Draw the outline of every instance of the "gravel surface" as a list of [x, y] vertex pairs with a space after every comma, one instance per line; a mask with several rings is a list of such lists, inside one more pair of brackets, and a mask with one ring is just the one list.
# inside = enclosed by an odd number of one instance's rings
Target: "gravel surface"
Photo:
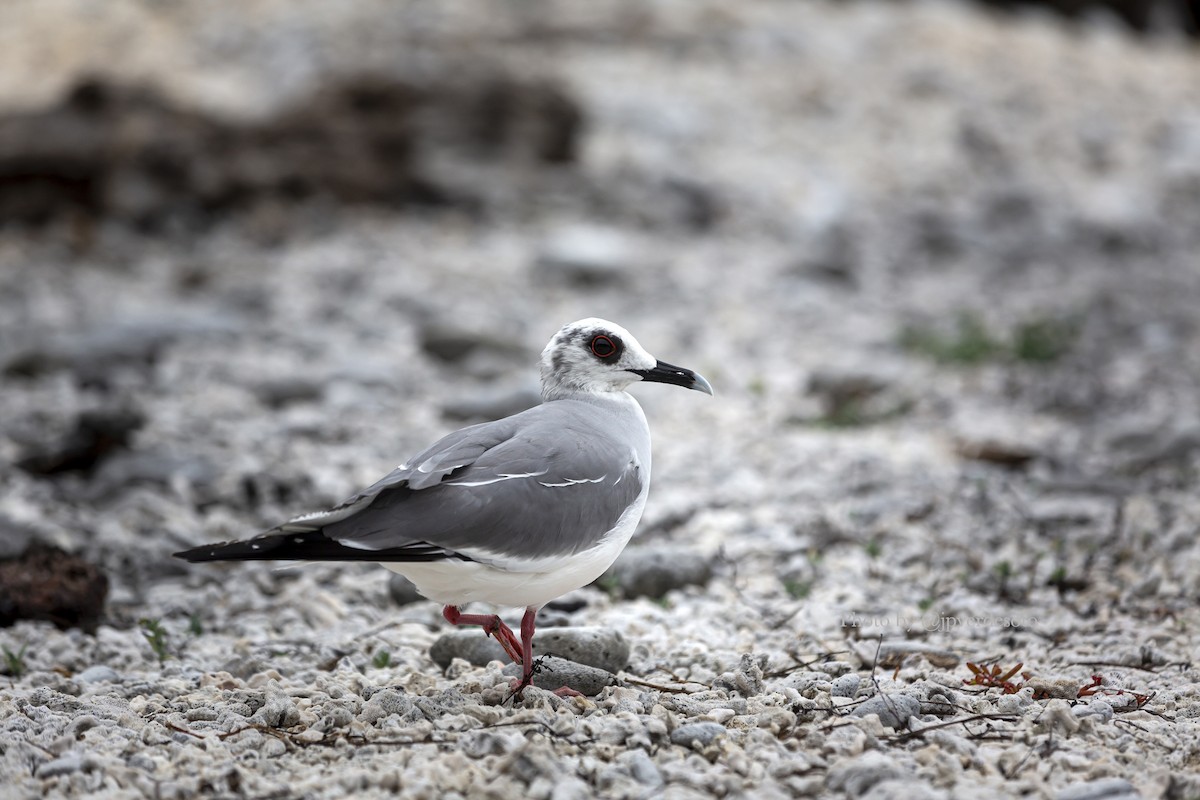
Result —
[[[578, 159], [567, 164], [418, 152], [423, 176], [450, 191], [448, 204], [398, 208], [312, 203], [148, 238], [121, 220], [95, 220], [84, 236], [69, 215], [33, 229], [0, 228], [0, 557], [29, 540], [75, 553], [104, 572], [108, 599], [92, 633], [28, 619], [0, 629], [0, 797], [580, 797], [1181, 798], [1200, 796], [1200, 499], [1200, 54], [1171, 39], [1136, 39], [1101, 19], [1078, 28], [1038, 15], [1001, 19], [949, 2], [356, 3], [163, 3], [18, 0], [0, 6], [0, 105], [16, 111], [50, 103], [87, 72], [151, 84], [174, 102], [228, 119], [254, 119], [294, 102], [328, 78], [364, 70], [406, 77], [462, 63], [556, 85], [583, 110]], [[661, 358], [698, 369], [715, 385], [716, 399], [636, 386], [655, 437], [655, 486], [631, 554], [600, 580], [543, 610], [546, 682], [576, 682], [588, 697], [564, 699], [535, 688], [514, 704], [504, 663], [371, 565], [183, 565], [171, 551], [249, 533], [340, 500], [465, 420], [509, 413], [530, 403], [538, 351], [561, 323], [593, 314], [620, 322]]]

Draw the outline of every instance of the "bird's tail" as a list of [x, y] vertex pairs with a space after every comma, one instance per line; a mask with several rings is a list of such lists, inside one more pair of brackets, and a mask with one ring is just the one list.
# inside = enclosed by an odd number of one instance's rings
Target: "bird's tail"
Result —
[[252, 539], [211, 544], [174, 553], [175, 557], [191, 562], [269, 560], [363, 562], [425, 562], [447, 560], [472, 560], [466, 556], [426, 542], [412, 542], [391, 548], [379, 549], [349, 546], [325, 535], [323, 529], [307, 527], [288, 530], [289, 525], [274, 529]]

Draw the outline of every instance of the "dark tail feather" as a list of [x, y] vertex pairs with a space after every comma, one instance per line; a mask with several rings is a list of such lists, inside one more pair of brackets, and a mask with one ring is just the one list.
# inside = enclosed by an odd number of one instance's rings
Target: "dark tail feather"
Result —
[[425, 562], [451, 559], [470, 560], [463, 556], [426, 543], [412, 543], [401, 547], [376, 550], [349, 547], [325, 536], [319, 531], [305, 531], [267, 534], [247, 540], [211, 544], [174, 553], [175, 557], [191, 562], [269, 560], [365, 562]]

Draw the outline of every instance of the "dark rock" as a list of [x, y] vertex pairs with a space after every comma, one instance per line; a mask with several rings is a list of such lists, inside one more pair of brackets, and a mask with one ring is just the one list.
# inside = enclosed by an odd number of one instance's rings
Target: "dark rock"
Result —
[[44, 476], [73, 471], [90, 472], [105, 459], [128, 447], [133, 435], [145, 422], [144, 416], [139, 412], [128, 409], [116, 408], [81, 412], [74, 427], [59, 443], [47, 446], [39, 451], [27, 452], [18, 462], [18, 466], [32, 474]]
[[1191, 0], [984, 0], [987, 4], [1006, 10], [1013, 10], [1021, 7], [1036, 6], [1046, 7], [1069, 18], [1076, 18], [1099, 11], [1109, 11], [1135, 31], [1144, 32], [1152, 31], [1165, 23], [1181, 28], [1192, 36], [1200, 35], [1200, 19]]
[[77, 627], [93, 633], [103, 612], [108, 590], [108, 578], [97, 567], [76, 556], [49, 545], [35, 543], [19, 557], [0, 562], [0, 626], [8, 626], [19, 620], [42, 620], [51, 622], [61, 629]]
[[1041, 454], [1040, 448], [1036, 447], [1032, 443], [992, 436], [973, 436], [965, 435], [957, 438], [954, 445], [955, 453], [965, 459], [986, 462], [1014, 469], [1026, 466]]
[[583, 119], [577, 103], [548, 81], [514, 79], [494, 70], [448, 68], [424, 83], [363, 74], [330, 83], [273, 116], [255, 122], [236, 122], [180, 106], [153, 90], [91, 78], [80, 82], [59, 104], [43, 110], [0, 116], [0, 219], [38, 227], [62, 217], [75, 221], [114, 218], [146, 233], [198, 228], [234, 213], [253, 221], [261, 209], [272, 209], [271, 217], [284, 220], [283, 206], [314, 200], [393, 206], [444, 201], [470, 188], [445, 189], [428, 178], [419, 161], [429, 149], [452, 149], [483, 160], [563, 164], [574, 160]]
[[254, 386], [254, 392], [259, 401], [270, 408], [277, 409], [296, 403], [318, 401], [324, 396], [325, 387], [320, 381], [302, 376], [265, 380]]
[[660, 598], [672, 590], [692, 585], [705, 585], [712, 577], [712, 565], [709, 558], [687, 549], [671, 545], [628, 547], [616, 561], [596, 582], [600, 587], [613, 590], [627, 598], [642, 597]]
[[510, 660], [500, 645], [494, 638], [487, 636], [478, 628], [451, 631], [440, 636], [430, 647], [430, 656], [436, 664], [445, 670], [454, 658], [460, 658], [476, 666], [483, 666], [493, 661], [509, 662]]

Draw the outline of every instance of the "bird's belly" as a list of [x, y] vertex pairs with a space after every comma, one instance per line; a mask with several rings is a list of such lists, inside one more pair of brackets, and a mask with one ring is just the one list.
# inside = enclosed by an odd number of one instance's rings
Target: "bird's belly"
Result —
[[629, 541], [641, 515], [646, 496], [645, 491], [622, 517], [612, 531], [594, 547], [571, 556], [539, 559], [527, 562], [504, 562], [483, 563], [479, 561], [393, 562], [381, 565], [408, 578], [422, 596], [441, 604], [458, 606], [475, 601], [510, 607], [540, 607], [554, 599], [594, 581], [613, 563]]

